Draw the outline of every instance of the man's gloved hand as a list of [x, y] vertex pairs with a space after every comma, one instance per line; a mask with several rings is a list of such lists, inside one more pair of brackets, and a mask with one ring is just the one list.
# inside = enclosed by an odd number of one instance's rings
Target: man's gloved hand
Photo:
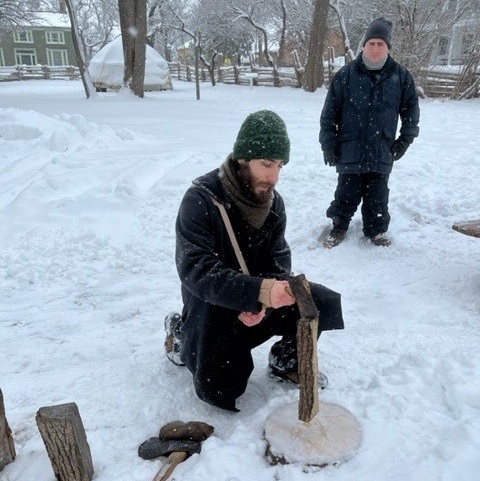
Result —
[[329, 165], [333, 167], [337, 165], [338, 161], [338, 158], [334, 150], [324, 150], [323, 153], [324, 161], [326, 165]]
[[399, 160], [406, 152], [410, 144], [409, 142], [408, 142], [400, 136], [399, 138], [395, 140], [391, 150], [391, 153], [393, 157], [393, 160]]

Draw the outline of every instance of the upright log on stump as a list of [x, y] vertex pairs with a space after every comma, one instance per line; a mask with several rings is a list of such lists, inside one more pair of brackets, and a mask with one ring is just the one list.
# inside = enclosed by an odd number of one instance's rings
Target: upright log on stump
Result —
[[14, 445], [13, 437], [11, 435], [11, 430], [9, 427], [6, 417], [2, 390], [0, 388], [0, 471], [8, 464], [14, 460], [16, 456]]
[[91, 481], [93, 476], [93, 467], [90, 450], [81, 418], [76, 403], [67, 403], [54, 406], [43, 407], [38, 410], [36, 417], [36, 421], [53, 468], [54, 473], [58, 481]]
[[300, 389], [298, 419], [305, 422], [310, 422], [317, 414], [319, 410], [318, 385], [318, 362], [317, 349], [318, 327], [318, 312], [315, 304], [312, 298], [309, 285], [305, 278], [302, 274], [290, 280], [289, 284], [297, 303], [301, 317], [297, 325], [297, 336], [298, 366], [300, 382]]
[[310, 286], [303, 274], [291, 279], [289, 283], [301, 315], [297, 325], [297, 347], [300, 384], [299, 402], [280, 407], [267, 418], [265, 429], [265, 437], [267, 441], [267, 458], [272, 464], [283, 463], [294, 463], [321, 467], [339, 463], [349, 458], [361, 443], [361, 427], [351, 413], [338, 405], [320, 402], [318, 396], [318, 362], [317, 351], [318, 313], [310, 291]]

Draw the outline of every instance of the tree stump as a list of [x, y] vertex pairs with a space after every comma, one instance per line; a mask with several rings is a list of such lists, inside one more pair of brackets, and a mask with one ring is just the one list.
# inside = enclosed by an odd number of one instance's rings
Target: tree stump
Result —
[[16, 456], [13, 438], [11, 435], [11, 430], [9, 427], [6, 417], [2, 390], [0, 388], [0, 471], [8, 464], [12, 462]]
[[338, 405], [320, 402], [318, 396], [318, 363], [317, 350], [318, 312], [312, 297], [309, 283], [302, 274], [289, 280], [289, 284], [296, 301], [301, 316], [297, 324], [297, 350], [300, 390], [299, 402], [280, 407], [267, 418], [265, 429], [265, 438], [267, 442], [266, 458], [273, 464], [294, 463], [321, 467], [337, 464], [349, 458], [361, 443], [361, 427], [350, 412]]
[[43, 407], [38, 410], [36, 417], [36, 421], [53, 468], [54, 473], [58, 481], [91, 481], [93, 476], [93, 467], [90, 450], [81, 418], [76, 403], [67, 403], [59, 405]]

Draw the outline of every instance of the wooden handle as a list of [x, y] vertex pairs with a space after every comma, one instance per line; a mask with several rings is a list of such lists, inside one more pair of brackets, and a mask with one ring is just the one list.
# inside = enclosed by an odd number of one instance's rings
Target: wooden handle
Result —
[[187, 452], [172, 452], [169, 456], [166, 463], [162, 467], [158, 472], [152, 481], [165, 481], [169, 478], [176, 466], [185, 460], [188, 456]]

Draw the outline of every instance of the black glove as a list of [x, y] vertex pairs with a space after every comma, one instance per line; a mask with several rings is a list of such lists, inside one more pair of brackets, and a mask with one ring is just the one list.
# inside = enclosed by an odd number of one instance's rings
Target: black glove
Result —
[[408, 142], [400, 136], [399, 138], [394, 141], [391, 151], [392, 157], [393, 155], [393, 160], [399, 160], [406, 152], [410, 144], [409, 142]]
[[334, 150], [325, 150], [327, 151], [323, 151], [323, 155], [325, 164], [333, 167], [337, 165], [338, 161], [338, 158]]

